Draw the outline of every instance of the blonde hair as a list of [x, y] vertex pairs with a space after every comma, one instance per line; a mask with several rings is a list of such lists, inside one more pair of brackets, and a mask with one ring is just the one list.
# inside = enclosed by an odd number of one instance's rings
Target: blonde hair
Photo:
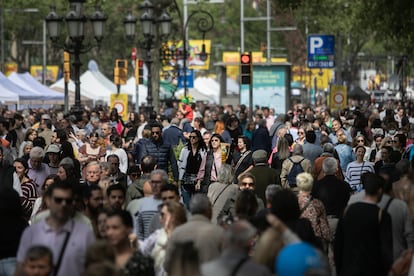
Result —
[[311, 174], [306, 172], [305, 172], [298, 174], [296, 177], [297, 186], [300, 191], [309, 192], [312, 190], [313, 184], [313, 178]]

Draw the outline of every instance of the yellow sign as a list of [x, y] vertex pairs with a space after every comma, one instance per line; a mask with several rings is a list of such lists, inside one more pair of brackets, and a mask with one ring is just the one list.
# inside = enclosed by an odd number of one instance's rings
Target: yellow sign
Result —
[[[59, 69], [59, 67], [57, 66], [46, 66], [46, 73], [45, 80], [49, 82], [56, 82], [57, 80]], [[35, 65], [30, 67], [30, 74], [39, 81], [43, 80], [42, 79], [42, 74], [43, 70], [42, 66], [39, 66]]]
[[122, 116], [123, 121], [127, 121], [128, 119], [128, 94], [124, 93], [119, 93], [121, 94], [111, 94], [110, 99], [110, 108], [116, 108], [118, 112], [119, 115]]
[[333, 72], [332, 74], [332, 69], [310, 69], [304, 66], [292, 66], [292, 81], [299, 82], [303, 84], [308, 88], [312, 88], [314, 84], [315, 77], [317, 81], [317, 88], [322, 90], [328, 88], [332, 78]]
[[347, 100], [347, 90], [346, 86], [334, 85], [331, 86], [330, 101], [330, 109], [333, 110], [342, 110], [346, 108]]
[[6, 76], [10, 75], [12, 72], [16, 72], [17, 74], [18, 70], [18, 66], [17, 63], [11, 62], [7, 62], [9, 63], [5, 63], [5, 72], [4, 72]]
[[[188, 53], [187, 64], [188, 68], [198, 70], [207, 70], [209, 69], [211, 50], [211, 40], [189, 40], [187, 45]], [[174, 57], [170, 61], [170, 66], [164, 66], [163, 70], [166, 71], [173, 70], [173, 67], [178, 64], [182, 66], [183, 62], [183, 41], [168, 41], [168, 47]], [[203, 42], [204, 44], [204, 50], [207, 55], [205, 62], [200, 58], [200, 54], [203, 50]], [[177, 54], [179, 56], [181, 53], [181, 57], [177, 58]]]

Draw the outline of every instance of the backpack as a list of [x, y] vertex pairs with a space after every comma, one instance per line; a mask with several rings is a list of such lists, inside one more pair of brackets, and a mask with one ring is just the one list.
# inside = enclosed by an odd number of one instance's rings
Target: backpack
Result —
[[304, 158], [299, 161], [300, 162], [294, 162], [289, 156], [288, 160], [293, 163], [293, 165], [287, 176], [287, 180], [290, 187], [296, 187], [296, 176], [300, 173], [304, 172], [303, 168], [301, 164], [304, 159]]

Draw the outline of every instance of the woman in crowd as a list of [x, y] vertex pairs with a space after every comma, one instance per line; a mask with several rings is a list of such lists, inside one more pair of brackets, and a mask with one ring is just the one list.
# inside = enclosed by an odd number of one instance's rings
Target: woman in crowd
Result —
[[128, 165], [128, 157], [125, 151], [122, 147], [122, 140], [120, 136], [115, 135], [111, 135], [110, 138], [110, 148], [111, 149], [106, 152], [106, 156], [108, 156], [114, 154], [118, 156], [119, 158], [119, 168], [121, 172], [125, 174], [127, 173]]
[[365, 173], [370, 172], [375, 173], [374, 166], [371, 162], [364, 161], [365, 152], [366, 152], [365, 146], [360, 145], [355, 148], [356, 160], [349, 163], [347, 166], [345, 177], [345, 181], [349, 184], [353, 192], [359, 192], [363, 189], [361, 181], [361, 176]]
[[154, 267], [152, 259], [142, 254], [140, 250], [136, 250], [136, 247], [131, 242], [131, 235], [133, 227], [133, 220], [129, 212], [124, 210], [114, 210], [108, 213], [106, 220], [106, 228], [105, 232], [106, 238], [115, 251], [115, 262], [117, 267], [120, 271], [120, 275], [126, 276], [139, 275], [154, 275]]
[[26, 132], [24, 139], [24, 141], [20, 144], [18, 157], [23, 157], [23, 155], [25, 155], [24, 149], [27, 142], [32, 142], [32, 144], [34, 140], [38, 135], [38, 134], [37, 130], [29, 128]]
[[346, 176], [346, 172], [348, 164], [355, 160], [354, 153], [352, 147], [348, 145], [348, 142], [347, 137], [344, 130], [341, 127], [336, 133], [337, 141], [337, 145], [335, 146], [335, 150], [337, 153], [340, 161], [340, 165], [344, 176], [345, 174]]
[[76, 174], [73, 166], [72, 165], [72, 164], [67, 163], [63, 163], [59, 165], [58, 170], [56, 175], [60, 181], [76, 181]]
[[74, 174], [75, 177], [74, 177], [78, 182], [81, 178], [81, 165], [78, 159], [76, 159], [74, 152], [74, 150], [72, 144], [68, 141], [63, 141], [61, 144], [61, 159], [63, 160], [64, 158], [69, 159], [73, 162]]
[[154, 261], [155, 275], [160, 276], [165, 275], [165, 272], [163, 266], [165, 258], [167, 244], [168, 240], [175, 228], [187, 222], [186, 213], [185, 208], [179, 203], [172, 201], [161, 204], [160, 212], [160, 216], [161, 220], [162, 228], [156, 231], [154, 235], [156, 235], [155, 243], [152, 246], [149, 244], [141, 249], [144, 255], [150, 255]]
[[190, 133], [189, 138], [190, 140], [188, 144], [182, 148], [178, 162], [179, 174], [179, 178], [181, 182], [181, 192], [183, 199], [185, 205], [189, 208], [189, 203], [192, 196], [195, 192], [195, 187], [199, 170], [203, 159], [206, 154], [207, 150], [206, 146], [202, 138], [202, 136], [199, 130], [194, 130]]
[[316, 237], [320, 239], [325, 250], [329, 244], [332, 240], [332, 235], [329, 226], [325, 209], [323, 203], [319, 200], [312, 197], [311, 193], [313, 185], [313, 178], [311, 174], [307, 173], [301, 173], [296, 176], [297, 182], [297, 186], [299, 191], [298, 196], [298, 200], [301, 212], [301, 218], [305, 218], [310, 221], [314, 232]]
[[116, 108], [112, 108], [111, 112], [110, 113], [110, 125], [116, 130], [116, 134], [121, 137], [124, 137], [128, 130], [125, 126], [121, 116], [119, 116], [118, 111]]
[[225, 124], [221, 121], [219, 120], [215, 122], [214, 134], [219, 134], [222, 138], [223, 142], [231, 144], [232, 140], [229, 131], [225, 128]]
[[79, 154], [78, 159], [81, 163], [83, 165], [91, 161], [104, 161], [105, 153], [106, 155], [106, 150], [104, 146], [100, 146], [99, 141], [101, 139], [98, 133], [97, 132], [93, 132], [90, 136], [89, 138], [89, 142], [85, 142], [84, 145], [79, 148]]
[[288, 140], [284, 137], [280, 137], [277, 141], [277, 145], [273, 150], [271, 155], [269, 159], [269, 163], [271, 167], [279, 171], [279, 174], [281, 171], [283, 162], [288, 158], [291, 156], [291, 151], [290, 146]]
[[22, 149], [22, 151], [19, 151], [19, 156], [27, 161], [30, 159], [30, 152], [33, 147], [33, 142], [31, 141], [25, 141], [21, 143]]
[[382, 134], [375, 134], [374, 137], [371, 149], [370, 156], [369, 160], [367, 161], [374, 162], [379, 161], [377, 160], [376, 159], [376, 155], [380, 150], [381, 144], [384, 137]]
[[216, 133], [212, 135], [210, 141], [209, 148], [208, 152], [204, 156], [201, 163], [197, 177], [197, 182], [195, 190], [206, 194], [208, 191], [208, 186], [213, 182], [217, 181], [218, 172], [219, 172], [223, 164], [222, 159], [221, 143], [223, 142], [223, 138], [218, 134]]
[[229, 215], [229, 211], [231, 206], [227, 206], [228, 200], [234, 198], [237, 193], [238, 189], [238, 185], [232, 184], [234, 179], [231, 166], [227, 164], [223, 164], [221, 169], [218, 174], [217, 181], [213, 183], [209, 186], [207, 195], [212, 205], [212, 222], [218, 224], [223, 217]]
[[306, 140], [305, 129], [301, 127], [300, 129], [299, 127], [297, 134], [298, 132], [298, 137], [295, 141], [295, 144], [298, 144], [303, 145], [304, 144]]
[[289, 189], [282, 189], [281, 191], [277, 192], [271, 200], [271, 206], [270, 211], [285, 224], [291, 230], [302, 240], [318, 247], [322, 247], [320, 241], [317, 239], [313, 230], [311, 222], [307, 219], [301, 217], [301, 209], [299, 205], [298, 199], [295, 193]]
[[205, 135], [203, 134], [208, 130], [205, 128], [205, 124], [203, 118], [199, 117], [195, 117], [197, 118], [194, 118], [194, 123], [193, 121], [194, 127], [195, 129], [199, 131], [200, 131], [201, 135]]
[[23, 215], [27, 222], [30, 219], [35, 201], [38, 196], [36, 184], [28, 177], [27, 173], [29, 169], [28, 164], [23, 158], [18, 158], [14, 160], [13, 165], [15, 169], [15, 172], [19, 180], [22, 192], [21, 200], [21, 204], [23, 209]]
[[240, 175], [248, 171], [253, 168], [254, 164], [253, 165], [252, 153], [250, 150], [250, 146], [251, 144], [249, 139], [245, 136], [242, 135], [238, 137], [237, 142], [237, 146], [239, 150], [240, 151], [235, 151], [233, 154], [234, 182], [236, 184], [238, 183], [237, 178]]
[[353, 150], [355, 154], [356, 152], [356, 147], [359, 146], [364, 146], [366, 151], [364, 158], [364, 161], [369, 161], [369, 160], [371, 153], [371, 148], [367, 145], [369, 145], [369, 143], [364, 136], [365, 135], [359, 134], [354, 137], [352, 145], [353, 145]]
[[47, 209], [45, 197], [46, 197], [46, 192], [49, 186], [55, 183], [59, 180], [59, 178], [56, 174], [52, 174], [48, 176], [47, 176], [41, 188], [42, 192], [42, 196], [37, 198], [34, 204], [33, 210], [32, 212], [31, 219], [32, 219], [40, 212]]
[[252, 141], [253, 135], [253, 133], [255, 129], [255, 123], [251, 121], [249, 121], [248, 123], [247, 121], [246, 127], [243, 132], [243, 135], [247, 137], [248, 137], [249, 140]]

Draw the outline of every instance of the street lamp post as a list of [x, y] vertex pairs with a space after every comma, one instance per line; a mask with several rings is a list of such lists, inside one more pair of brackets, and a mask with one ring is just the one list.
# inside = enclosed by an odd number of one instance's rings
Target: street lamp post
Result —
[[184, 97], [187, 97], [188, 92], [187, 81], [188, 59], [188, 46], [189, 46], [187, 34], [189, 25], [190, 22], [196, 21], [196, 24], [198, 32], [202, 33], [202, 38], [203, 42], [201, 52], [199, 53], [199, 57], [201, 61], [206, 61], [208, 58], [208, 52], [207, 54], [204, 42], [206, 33], [212, 30], [214, 26], [214, 19], [212, 15], [208, 12], [203, 10], [197, 10], [192, 12], [188, 17], [183, 19], [181, 12], [176, 1], [174, 1], [177, 12], [181, 20], [182, 30], [182, 45], [183, 43], [182, 52], [180, 49], [176, 49], [173, 52], [168, 49], [161, 54], [162, 58], [166, 60], [174, 58], [177, 60], [182, 59], [182, 69], [183, 79], [184, 93]]
[[[56, 12], [56, 8], [52, 6], [50, 12], [45, 19], [49, 35], [54, 47], [62, 49], [74, 56], [74, 62], [72, 63], [74, 71], [75, 93], [75, 104], [72, 108], [72, 112], [78, 114], [82, 112], [83, 110], [81, 103], [80, 82], [80, 69], [82, 64], [80, 60], [80, 55], [89, 51], [95, 47], [99, 47], [103, 37], [105, 25], [107, 18], [102, 12], [99, 7], [95, 6], [95, 12], [89, 17], [83, 14], [83, 4], [86, 0], [69, 0], [70, 6], [70, 10], [64, 18], [60, 17]], [[85, 38], [84, 29], [84, 25], [87, 20], [91, 21], [93, 30], [93, 34], [97, 44], [93, 44], [89, 42], [86, 44], [83, 43]], [[59, 43], [60, 33], [60, 25], [63, 20], [65, 21], [68, 29], [68, 34], [70, 38], [70, 42]]]
[[[162, 10], [160, 15], [157, 18], [155, 8], [153, 4], [150, 0], [146, 0], [139, 6], [143, 11], [140, 19], [144, 41], [139, 42], [139, 46], [145, 50], [144, 59], [148, 71], [147, 80], [147, 89], [148, 93], [147, 98], [147, 107], [150, 114], [153, 110], [153, 99], [152, 70], [153, 59], [152, 56], [152, 49], [156, 46], [155, 41], [157, 33], [157, 29], [158, 27], [161, 39], [165, 38], [171, 33], [171, 23], [172, 19], [166, 11]], [[123, 21], [127, 38], [131, 39], [131, 40], [135, 38], [135, 33], [136, 19], [130, 11]]]

